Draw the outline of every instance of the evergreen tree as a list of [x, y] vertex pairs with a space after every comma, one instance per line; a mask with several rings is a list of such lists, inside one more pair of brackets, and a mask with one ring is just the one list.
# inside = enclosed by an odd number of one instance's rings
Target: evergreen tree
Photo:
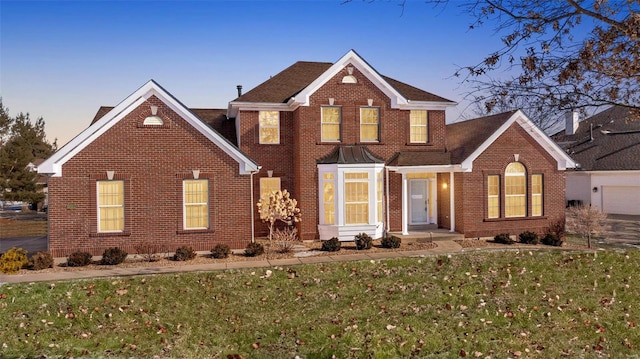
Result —
[[0, 97], [0, 199], [4, 201], [21, 201], [29, 203], [36, 203], [44, 199], [44, 193], [40, 192], [41, 187], [37, 183], [38, 174], [28, 165], [38, 159], [46, 159], [56, 150], [56, 143], [51, 144], [47, 141], [44, 129], [45, 123], [43, 117], [32, 122], [28, 114], [19, 113], [16, 117], [11, 117], [7, 108], [5, 108]]

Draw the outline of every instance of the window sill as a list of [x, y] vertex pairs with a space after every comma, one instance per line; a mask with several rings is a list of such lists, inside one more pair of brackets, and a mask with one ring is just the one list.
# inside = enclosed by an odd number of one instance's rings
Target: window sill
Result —
[[124, 231], [120, 232], [93, 232], [89, 234], [89, 237], [117, 237], [130, 236], [132, 232], [128, 231]]
[[511, 217], [491, 218], [486, 218], [482, 221], [487, 222], [502, 222], [515, 221], [519, 221], [526, 220], [524, 221], [531, 220], [544, 220], [548, 218], [545, 216], [530, 216], [528, 217]]
[[215, 230], [209, 229], [183, 229], [182, 230], [178, 230], [177, 229], [176, 234], [182, 235], [183, 234], [194, 234], [211, 233], [215, 233]]
[[412, 143], [408, 142], [410, 143], [405, 143], [405, 146], [434, 146], [434, 143], [430, 142], [422, 143]]

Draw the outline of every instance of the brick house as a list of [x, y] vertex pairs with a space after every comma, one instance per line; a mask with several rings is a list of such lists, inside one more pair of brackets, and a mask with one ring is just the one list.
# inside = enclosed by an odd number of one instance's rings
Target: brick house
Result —
[[152, 80], [114, 108], [102, 108], [91, 126], [39, 167], [39, 172], [50, 174], [50, 249], [59, 255], [80, 247], [97, 252], [109, 245], [132, 246], [150, 241], [172, 247], [186, 243], [199, 250], [207, 250], [220, 240], [240, 249], [255, 236], [266, 235], [266, 227], [254, 216], [256, 200], [273, 189], [288, 189], [298, 201], [304, 218], [298, 229], [302, 239], [330, 239], [352, 240], [355, 234], [365, 232], [378, 239], [386, 232], [408, 233], [415, 229], [439, 227], [471, 237], [490, 236], [503, 232], [518, 233], [529, 230], [541, 232], [564, 217], [564, 170], [576, 164], [519, 110], [446, 126], [445, 110], [456, 103], [379, 74], [353, 50], [334, 63], [298, 62], [230, 102], [225, 115], [218, 110], [189, 110]]

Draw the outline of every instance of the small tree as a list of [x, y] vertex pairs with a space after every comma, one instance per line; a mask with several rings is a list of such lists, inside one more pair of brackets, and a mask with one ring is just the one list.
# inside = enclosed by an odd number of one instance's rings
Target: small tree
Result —
[[275, 225], [279, 221], [289, 226], [301, 221], [301, 215], [300, 210], [297, 206], [297, 200], [290, 198], [290, 194], [286, 189], [281, 191], [274, 191], [264, 196], [258, 201], [257, 206], [260, 218], [264, 222], [268, 223], [269, 229], [269, 241], [272, 241]]
[[569, 219], [567, 222], [567, 230], [580, 236], [587, 239], [588, 248], [591, 248], [591, 241], [592, 235], [600, 233], [603, 229], [603, 223], [607, 216], [594, 207], [582, 205], [571, 207], [568, 211]]

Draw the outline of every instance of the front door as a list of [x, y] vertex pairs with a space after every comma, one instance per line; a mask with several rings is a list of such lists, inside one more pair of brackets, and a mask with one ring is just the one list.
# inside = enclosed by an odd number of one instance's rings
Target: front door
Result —
[[429, 215], [428, 211], [429, 207], [429, 185], [428, 187], [429, 181], [426, 179], [412, 179], [410, 182], [410, 220], [410, 224], [429, 224]]

